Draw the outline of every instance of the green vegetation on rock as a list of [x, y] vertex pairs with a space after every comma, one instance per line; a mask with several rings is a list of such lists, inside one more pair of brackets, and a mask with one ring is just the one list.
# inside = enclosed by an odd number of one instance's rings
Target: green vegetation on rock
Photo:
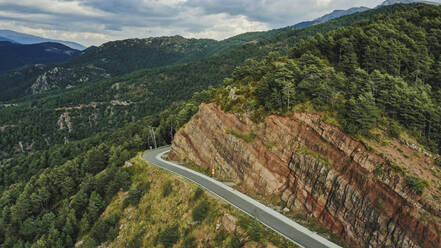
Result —
[[422, 195], [425, 189], [425, 188], [429, 186], [429, 182], [426, 180], [422, 179], [418, 177], [410, 176], [408, 176], [407, 179], [407, 183], [410, 188], [415, 191], [418, 195]]
[[194, 221], [201, 221], [205, 219], [208, 214], [209, 208], [209, 202], [207, 201], [201, 201], [192, 211], [192, 217]]
[[252, 143], [254, 140], [255, 135], [252, 131], [248, 133], [243, 133], [233, 130], [226, 130], [226, 133], [235, 136], [235, 137], [245, 141], [247, 143]]
[[[58, 69], [45, 66], [36, 66], [9, 74], [0, 74], [0, 81], [6, 83], [0, 92], [0, 101], [10, 99], [10, 103], [0, 104], [0, 159], [8, 159], [19, 154], [26, 154], [53, 146], [87, 138], [102, 132], [111, 131], [149, 115], [155, 115], [170, 107], [161, 117], [166, 116], [168, 124], [161, 125], [161, 134], [168, 133], [166, 142], [170, 142], [174, 132], [185, 123], [186, 117], [195, 113], [200, 100], [192, 101], [193, 105], [188, 105], [182, 102], [190, 100], [195, 92], [206, 90], [211, 86], [217, 87], [221, 85], [224, 78], [230, 75], [235, 67], [242, 64], [248, 58], [261, 59], [271, 51], [278, 51], [282, 54], [287, 54], [294, 44], [318, 33], [323, 33], [350, 25], [358, 21], [367, 20], [378, 14], [389, 14], [401, 9], [414, 9], [410, 6], [391, 6], [388, 7], [347, 16], [325, 23], [302, 29], [290, 27], [264, 32], [242, 34], [220, 42], [205, 40], [188, 40], [181, 37], [166, 37], [143, 40], [128, 40], [109, 43], [100, 48], [93, 49], [65, 65], [57, 65]], [[30, 92], [30, 84], [46, 72], [46, 79], [53, 80], [53, 84], [45, 84], [51, 91], [21, 98], [17, 98]], [[70, 77], [74, 75], [87, 75], [87, 81], [75, 85], [70, 83], [81, 79]], [[158, 61], [144, 55], [146, 50], [152, 52], [152, 57], [162, 57]], [[122, 63], [115, 57], [127, 55], [127, 61]], [[175, 49], [179, 50], [179, 54], [173, 54]], [[206, 49], [212, 52], [197, 52]], [[37, 84], [36, 89], [44, 86]], [[172, 45], [177, 44], [178, 49]]]
[[[227, 111], [252, 113], [255, 120], [261, 120], [268, 114], [286, 114], [296, 109], [296, 105], [311, 103], [314, 111], [321, 112], [337, 121], [348, 134], [370, 136], [370, 130], [379, 126], [388, 118], [395, 120], [410, 131], [422, 143], [439, 154], [441, 146], [441, 105], [438, 98], [440, 87], [438, 68], [441, 62], [439, 38], [441, 17], [441, 10], [440, 6], [416, 5], [411, 10], [403, 6], [392, 14], [375, 16], [368, 22], [363, 22], [325, 34], [319, 34], [295, 45], [287, 56], [273, 52], [261, 61], [249, 60], [234, 71], [231, 78], [225, 80], [225, 85], [217, 93], [215, 100]], [[394, 136], [399, 136], [398, 127], [393, 123], [389, 129]]]
[[[22, 98], [0, 105], [0, 247], [72, 247], [76, 244], [83, 247], [95, 247], [103, 243], [113, 247], [134, 247], [178, 244], [187, 247], [197, 244], [206, 245], [200, 236], [208, 237], [208, 244], [229, 247], [240, 247], [251, 241], [291, 248], [293, 244], [261, 226], [231, 207], [196, 189], [196, 186], [152, 167], [136, 159], [126, 163], [133, 156], [153, 145], [151, 126], [154, 128], [158, 145], [169, 143], [179, 128], [186, 123], [197, 110], [200, 103], [214, 100], [226, 110], [251, 113], [257, 121], [271, 113], [285, 115], [305, 108], [324, 114], [324, 119], [340, 126], [347, 132], [355, 135], [370, 136], [372, 128], [386, 124], [391, 136], [399, 137], [404, 128], [433, 151], [441, 152], [441, 85], [440, 36], [441, 10], [439, 6], [415, 5], [398, 5], [353, 15], [304, 29], [287, 28], [266, 33], [257, 33], [228, 40], [235, 48], [218, 47], [210, 54], [188, 54], [188, 60], [169, 57], [170, 61], [145, 67], [116, 68], [116, 77], [102, 81], [106, 77], [95, 73], [97, 68], [80, 67], [81, 57], [76, 60], [79, 75], [85, 70], [96, 77], [86, 84], [66, 89], [62, 79], [60, 89], [39, 95]], [[53, 68], [29, 68], [14, 79], [25, 83], [2, 93], [2, 100], [25, 95], [31, 79]], [[407, 176], [407, 185], [418, 194], [422, 194], [429, 184], [421, 178]], [[231, 131], [231, 134], [251, 143], [254, 136]], [[208, 45], [212, 41], [200, 41], [195, 49]], [[232, 73], [220, 89], [208, 88], [220, 86], [223, 79]], [[222, 229], [218, 231], [212, 223], [222, 223]], [[177, 230], [179, 236], [169, 236], [170, 230]], [[384, 172], [379, 167], [374, 173], [379, 176]], [[226, 224], [242, 230], [235, 233]], [[395, 166], [396, 171], [406, 175], [401, 167]], [[0, 75], [7, 80], [12, 75]], [[258, 38], [258, 43], [247, 43]], [[137, 69], [141, 70], [123, 75]]]

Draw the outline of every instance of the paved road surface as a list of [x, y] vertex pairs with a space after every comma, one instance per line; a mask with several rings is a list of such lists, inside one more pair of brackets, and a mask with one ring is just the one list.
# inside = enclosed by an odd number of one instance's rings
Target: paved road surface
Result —
[[144, 153], [143, 158], [149, 163], [179, 175], [197, 184], [220, 197], [247, 214], [254, 217], [262, 223], [300, 246], [310, 248], [333, 247], [340, 247], [300, 225], [272, 209], [267, 207], [262, 204], [222, 183], [202, 174], [172, 162], [166, 161], [161, 158], [162, 154], [169, 152], [170, 148], [167, 147]]

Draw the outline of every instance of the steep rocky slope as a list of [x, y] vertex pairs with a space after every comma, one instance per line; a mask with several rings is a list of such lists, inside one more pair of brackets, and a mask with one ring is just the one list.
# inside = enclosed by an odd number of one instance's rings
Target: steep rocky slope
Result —
[[[292, 213], [303, 213], [309, 217], [318, 219], [321, 224], [353, 245], [360, 247], [441, 247], [441, 222], [439, 180], [431, 170], [433, 166], [433, 156], [408, 140], [390, 140], [388, 146], [383, 146], [372, 141], [368, 146], [348, 136], [338, 128], [322, 121], [319, 114], [295, 113], [285, 117], [270, 115], [261, 123], [254, 123], [244, 114], [227, 114], [214, 104], [201, 105], [198, 113], [177, 133], [173, 142], [170, 158], [182, 162], [193, 162], [205, 168], [215, 168], [219, 178], [233, 180], [239, 183], [241, 190], [254, 195], [264, 195], [266, 199], [273, 199], [291, 209]], [[429, 182], [429, 186], [422, 195], [417, 194], [408, 181], [416, 175], [425, 177]], [[387, 151], [386, 147], [394, 147], [402, 152]]]

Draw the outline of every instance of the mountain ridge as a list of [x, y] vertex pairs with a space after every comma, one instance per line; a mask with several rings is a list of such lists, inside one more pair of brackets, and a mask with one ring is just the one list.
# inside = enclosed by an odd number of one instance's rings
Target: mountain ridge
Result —
[[[143, 39], [137, 38], [107, 42], [97, 48], [85, 49], [83, 54], [72, 60], [72, 63], [56, 66], [60, 69], [58, 74], [51, 73], [52, 68], [47, 68], [46, 72], [38, 75], [31, 74], [23, 80], [23, 76], [19, 81], [10, 75], [0, 75], [0, 78], [6, 78], [10, 81], [9, 85], [15, 85], [19, 88], [12, 90], [15, 92], [21, 92], [19, 96], [33, 95], [56, 89], [81, 85], [91, 82], [95, 82], [141, 69], [150, 68], [189, 62], [194, 60], [219, 54], [232, 48], [261, 41], [276, 34], [285, 32], [291, 28], [302, 28], [333, 20], [339, 17], [357, 13], [364, 12], [369, 9], [365, 7], [356, 7], [345, 11], [341, 10], [337, 10], [329, 14], [323, 16], [311, 22], [300, 23], [294, 26], [280, 29], [276, 29], [264, 32], [253, 32], [237, 35], [221, 41], [217, 41], [209, 39], [187, 39], [181, 36], [171, 36], [144, 38]], [[127, 43], [127, 49], [131, 46], [145, 49], [139, 45], [150, 41], [153, 46], [155, 41], [168, 39], [183, 40], [191, 42], [199, 42], [204, 47], [200, 47], [198, 53], [191, 56], [177, 54], [175, 60], [170, 52], [175, 52], [172, 47], [164, 47], [170, 51], [163, 51], [151, 51], [152, 59], [144, 54], [142, 59], [140, 55], [144, 52], [123, 52], [116, 54], [104, 50], [110, 50], [113, 46], [117, 49], [122, 49], [124, 45], [121, 44]], [[162, 63], [153, 62], [155, 55], [158, 62], [165, 58], [168, 62]], [[111, 65], [115, 61], [120, 59], [127, 63]], [[103, 51], [108, 54], [109, 58], [98, 53]], [[13, 72], [13, 75], [23, 75], [23, 72]], [[152, 49], [163, 49], [158, 47], [149, 47]], [[49, 74], [49, 77], [45, 77], [44, 73]], [[35, 72], [38, 70], [29, 70], [25, 70]], [[38, 80], [38, 78], [44, 78], [44, 80]], [[132, 64], [137, 61], [136, 65]]]
[[87, 48], [86, 47], [78, 43], [69, 41], [58, 40], [45, 38], [33, 35], [18, 32], [11, 30], [0, 30], [0, 37], [3, 37], [18, 43], [26, 45], [27, 44], [34, 44], [48, 42], [60, 43], [73, 49], [79, 50], [83, 50]]
[[[211, 86], [217, 87], [233, 72], [235, 67], [240, 65], [248, 58], [261, 59], [271, 51], [277, 51], [285, 55], [293, 45], [310, 36], [319, 33], [323, 34], [373, 17], [378, 14], [391, 13], [404, 8], [400, 6], [392, 6], [381, 9], [368, 11], [304, 29], [287, 28], [270, 32], [272, 37], [261, 36], [262, 40], [257, 43], [246, 41], [255, 39], [254, 35], [243, 40], [246, 44], [233, 49], [222, 54], [188, 63], [156, 68], [145, 69], [99, 82], [90, 81], [89, 83], [70, 88], [68, 79], [66, 86], [55, 91], [46, 91], [42, 94], [29, 96], [15, 100], [9, 103], [18, 103], [18, 107], [1, 108], [0, 120], [10, 126], [2, 133], [5, 139], [0, 141], [0, 146], [6, 156], [41, 149], [51, 144], [58, 144], [84, 138], [92, 134], [119, 127], [125, 123], [138, 119], [143, 116], [157, 113], [171, 104], [190, 99], [194, 92], [205, 90]], [[25, 82], [30, 75], [35, 78], [41, 77], [39, 84], [58, 74], [63, 75], [59, 68], [55, 70], [54, 66], [42, 66], [38, 65], [13, 74], [1, 75], [5, 78], [0, 81], [11, 82]], [[174, 133], [179, 126], [176, 121], [167, 120], [174, 125], [161, 128], [165, 141], [170, 142], [170, 133]], [[74, 131], [68, 132], [60, 128], [57, 120], [64, 124], [67, 115]], [[31, 120], [36, 123], [34, 127], [35, 131], [26, 129], [24, 124]], [[0, 94], [11, 96], [10, 92], [0, 89]], [[31, 83], [18, 90], [23, 92], [29, 89]], [[32, 138], [31, 131], [41, 133], [36, 138]], [[90, 122], [84, 122], [84, 116], [89, 116]], [[413, 9], [413, 6], [405, 6], [404, 9]], [[24, 150], [20, 149], [19, 141], [24, 146]], [[71, 111], [68, 107], [75, 107], [75, 111]], [[99, 73], [102, 71], [91, 67]], [[195, 109], [190, 105], [188, 110]], [[65, 107], [67, 114], [62, 112]], [[18, 128], [9, 128], [14, 125]]]
[[369, 10], [370, 8], [362, 6], [358, 7], [354, 7], [346, 10], [335, 10], [333, 11], [329, 14], [327, 14], [314, 20], [315, 21], [320, 23], [329, 21], [337, 18], [343, 16], [353, 14], [359, 12], [363, 12]]
[[294, 25], [294, 27], [299, 28], [309, 27], [310, 26], [326, 22], [343, 16], [350, 15], [355, 13], [362, 12], [369, 10], [370, 10], [370, 8], [361, 6], [362, 7], [353, 7], [349, 9], [345, 10], [335, 10], [330, 13], [324, 15], [311, 21], [305, 21]]
[[[113, 41], [105, 43], [98, 47], [91, 47], [83, 51], [80, 56], [74, 58], [65, 63], [47, 67], [44, 71], [40, 71], [41, 67], [37, 70], [32, 70], [28, 68], [21, 69], [4, 74], [0, 74], [0, 81], [8, 81], [12, 87], [18, 88], [20, 96], [40, 94], [51, 90], [83, 85], [88, 83], [107, 79], [136, 71], [136, 70], [147, 69], [186, 63], [220, 54], [231, 49], [260, 39], [274, 33], [281, 32], [276, 29], [268, 33], [255, 33], [239, 35], [222, 41], [218, 41], [210, 39], [188, 39], [178, 35], [174, 36], [151, 37], [141, 39], [137, 38]], [[118, 61], [123, 61], [126, 63], [118, 63]]]
[[[221, 229], [230, 225], [232, 234], [238, 234], [229, 217], [217, 222], [217, 212], [205, 204], [198, 204], [197, 191], [183, 191], [190, 196], [182, 199], [183, 184], [174, 178], [158, 176], [158, 171], [149, 170], [146, 165], [129, 159], [155, 144], [164, 145], [175, 137], [174, 145], [189, 143], [178, 155], [199, 155], [221, 166], [215, 167], [216, 176], [235, 175], [245, 183], [236, 187], [253, 195], [279, 211], [314, 225], [316, 232], [323, 232], [325, 227], [356, 246], [438, 248], [441, 241], [440, 207], [441, 197], [441, 159], [432, 152], [441, 146], [441, 110], [438, 94], [440, 64], [438, 36], [441, 8], [421, 4], [410, 6], [398, 5], [360, 13], [303, 29], [288, 28], [268, 37], [261, 33], [239, 37], [228, 42], [245, 44], [220, 55], [185, 63], [136, 71], [128, 74], [70, 89], [65, 88], [0, 104], [0, 242], [0, 246], [83, 247], [154, 247], [162, 245], [185, 247], [242, 247], [247, 237], [224, 234]], [[267, 232], [239, 219], [236, 223], [255, 240], [245, 247], [260, 247]], [[201, 218], [206, 218], [206, 229], [194, 232], [200, 225]], [[42, 68], [40, 75], [54, 69], [35, 65]], [[274, 192], [279, 186], [280, 191], [271, 196], [260, 193]], [[188, 166], [205, 171], [192, 162]], [[255, 43], [256, 35], [263, 38]]]
[[16, 42], [10, 39], [4, 37], [0, 37], [0, 41], [5, 41], [13, 43], [17, 43]]
[[71, 48], [62, 44], [49, 42], [43, 43], [25, 45], [11, 42], [7, 41], [0, 41], [0, 54], [3, 54], [0, 58], [0, 72], [3, 72], [28, 65], [60, 63], [68, 60], [78, 55], [82, 52]]
[[[358, 7], [354, 7], [344, 10], [335, 10], [330, 13], [326, 14], [311, 21], [304, 21], [294, 25], [293, 26], [297, 28], [302, 28], [307, 27], [332, 20], [343, 16], [349, 15], [360, 12], [364, 12], [372, 9], [372, 8], [362, 6]], [[441, 3], [437, 2], [420, 0], [387, 0], [385, 1], [374, 8], [373, 9], [377, 9], [383, 7], [398, 4], [405, 4], [420, 3], [440, 5]]]

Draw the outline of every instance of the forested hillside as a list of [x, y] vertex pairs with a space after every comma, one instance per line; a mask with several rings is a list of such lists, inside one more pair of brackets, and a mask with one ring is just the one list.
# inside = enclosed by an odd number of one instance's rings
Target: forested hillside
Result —
[[82, 55], [63, 64], [48, 66], [40, 70], [25, 68], [0, 75], [0, 86], [3, 90], [0, 94], [0, 100], [9, 100], [28, 95], [39, 94], [53, 90], [80, 86], [133, 72], [142, 69], [155, 68], [177, 64], [181, 64], [206, 58], [224, 52], [252, 41], [257, 42], [280, 31], [274, 30], [267, 32], [259, 32], [239, 35], [223, 41], [218, 41], [207, 39], [187, 39], [180, 36], [150, 38], [144, 39], [130, 39], [105, 43], [102, 46], [85, 50]]
[[[80, 247], [94, 247], [106, 242], [114, 247], [148, 247], [162, 245], [166, 247], [178, 243], [185, 247], [193, 247], [197, 244], [213, 244], [231, 247], [241, 247], [246, 244], [256, 245], [256, 242], [281, 247], [297, 247], [291, 243], [244, 214], [197, 189], [191, 184], [154, 167], [148, 165], [138, 157], [131, 160], [137, 153], [155, 145], [150, 127], [160, 124], [161, 118], [158, 116], [145, 118], [112, 132], [105, 132], [89, 138], [63, 145], [57, 145], [47, 150], [33, 153], [27, 156], [21, 156], [4, 166], [0, 167], [0, 233], [0, 244], [4, 247], [72, 247], [76, 244]], [[165, 144], [164, 140], [169, 134], [158, 131], [157, 144]], [[189, 118], [188, 114], [181, 114], [181, 125]], [[179, 213], [169, 205], [178, 203]], [[194, 102], [200, 102], [203, 98], [194, 98]], [[146, 220], [140, 224], [137, 218]], [[212, 222], [221, 223], [213, 227]]]
[[[17, 44], [12, 42], [4, 41], [0, 42], [0, 54], [2, 55], [0, 59], [0, 73], [10, 70], [28, 65], [41, 64], [48, 64], [59, 63], [64, 62], [79, 55], [80, 51], [71, 48], [61, 44], [55, 43], [44, 43], [29, 45], [25, 45]], [[0, 85], [0, 90], [5, 89]]]
[[[380, 13], [387, 13], [394, 11], [395, 7], [389, 7], [348, 16], [331, 21], [323, 25], [316, 25], [305, 29], [293, 27], [289, 27], [262, 32], [252, 32], [239, 35], [220, 41], [204, 39], [186, 39], [180, 36], [150, 38], [144, 39], [132, 39], [109, 42], [97, 48], [86, 49], [81, 56], [67, 63], [54, 66], [21, 69], [7, 73], [0, 74], [0, 85], [3, 89], [0, 93], [0, 101], [13, 100], [28, 95], [45, 93], [52, 90], [70, 88], [76, 86], [80, 86], [132, 72], [137, 70], [190, 62], [216, 55], [220, 55], [235, 49], [241, 50], [243, 45], [257, 47], [265, 54], [274, 49], [284, 51], [295, 42], [318, 32], [326, 32], [342, 26], [346, 26], [358, 21], [367, 19], [372, 15]], [[257, 56], [253, 51], [249, 51], [249, 57]], [[244, 61], [237, 61], [238, 65]]]
[[15, 99], [22, 96], [33, 94], [37, 94], [56, 89], [62, 89], [86, 84], [90, 82], [94, 82], [146, 68], [152, 68], [190, 61], [206, 57], [212, 48], [217, 42], [213, 40], [206, 40], [186, 39], [182, 37], [177, 36], [173, 37], [166, 37], [143, 39], [132, 39], [119, 41], [109, 42], [97, 48], [87, 50], [80, 56], [64, 64], [49, 66], [42, 72], [37, 74], [31, 73], [27, 73], [27, 68], [7, 73], [0, 76], [1, 81], [7, 83], [5, 90], [0, 96], [3, 100]]
[[[287, 54], [291, 47], [299, 41], [317, 33], [325, 33], [361, 20], [366, 20], [377, 14], [388, 14], [403, 8], [413, 8], [409, 6], [392, 6], [385, 8], [359, 13], [334, 20], [330, 22], [303, 29], [294, 29], [290, 27], [261, 33], [252, 33], [241, 35], [225, 40], [223, 44], [230, 43], [235, 46], [244, 42], [246, 44], [211, 57], [185, 64], [142, 70], [133, 73], [96, 83], [90, 83], [81, 87], [55, 91], [14, 101], [0, 106], [0, 121], [2, 134], [0, 138], [0, 159], [37, 150], [45, 149], [55, 144], [60, 144], [88, 137], [103, 131], [107, 131], [151, 114], [156, 114], [171, 104], [190, 99], [194, 92], [221, 85], [224, 78], [231, 74], [233, 68], [241, 64], [248, 58], [261, 59], [271, 51], [278, 51], [283, 54]], [[38, 75], [44, 72], [46, 68], [27, 68], [27, 73]], [[27, 76], [19, 73], [13, 77], [25, 82]], [[169, 129], [173, 134], [179, 127], [175, 122]], [[260, 38], [260, 42], [247, 43]], [[94, 54], [94, 49], [89, 52]]]
[[441, 145], [440, 62], [441, 6], [413, 5], [410, 9], [400, 5], [393, 14], [375, 16], [369, 20], [323, 34], [318, 34], [294, 45], [287, 54], [271, 53], [262, 60], [250, 60], [236, 69], [215, 94], [214, 102], [201, 105], [195, 116], [179, 130], [174, 137], [169, 158], [202, 171], [215, 169], [218, 177], [234, 181], [244, 193], [263, 198], [265, 202], [286, 207], [290, 217], [303, 216], [301, 219], [314, 220], [355, 247], [411, 247], [438, 248], [441, 242]]
[[[379, 129], [394, 137], [399, 137], [401, 132], [408, 131], [433, 151], [439, 152], [441, 145], [441, 128], [439, 92], [441, 23], [441, 7], [421, 5], [398, 5], [356, 14], [304, 29], [283, 29], [257, 43], [251, 43], [196, 62], [144, 70], [75, 88], [20, 99], [0, 105], [0, 158], [4, 159], [0, 168], [0, 246], [9, 247], [72, 247], [78, 241], [93, 245], [112, 240], [117, 244], [137, 243], [143, 234], [128, 230], [129, 236], [117, 238], [121, 221], [129, 221], [131, 206], [148, 202], [159, 195], [148, 193], [151, 182], [140, 182], [135, 172], [150, 173], [137, 164], [133, 167], [125, 161], [152, 145], [151, 127], [155, 127], [159, 145], [169, 143], [177, 130], [188, 121], [197, 110], [200, 103], [214, 100], [227, 111], [250, 113], [257, 122], [270, 113], [282, 115], [297, 111], [320, 112], [324, 121], [341, 127], [347, 132], [358, 138], [376, 139]], [[166, 235], [174, 230], [189, 235], [182, 226], [165, 226], [165, 230], [154, 229], [156, 237], [147, 241], [156, 244], [170, 239], [183, 244], [192, 236], [172, 237]], [[417, 192], [423, 193], [428, 184], [418, 177], [408, 177], [408, 183]], [[260, 233], [255, 236], [250, 228], [250, 239], [261, 238], [267, 242], [277, 242]], [[178, 188], [174, 183], [161, 189], [163, 193]], [[230, 242], [237, 242], [233, 234], [215, 238], [228, 238]], [[224, 78], [229, 75], [220, 89], [208, 88], [221, 85]], [[169, 196], [169, 192], [162, 195], [161, 202]]]
[[226, 86], [218, 93], [217, 101], [228, 110], [239, 111], [253, 111], [257, 120], [270, 113], [284, 114], [295, 109], [311, 107], [317, 111], [323, 111], [330, 120], [343, 127], [346, 132], [356, 135], [370, 135], [370, 130], [382, 126], [388, 127], [391, 133], [397, 136], [400, 129], [395, 120], [408, 129], [433, 151], [439, 153], [441, 145], [441, 107], [439, 99], [441, 80], [441, 28], [441, 8], [436, 6], [420, 5], [413, 9], [404, 9], [393, 14], [377, 16], [368, 21], [330, 32], [325, 35], [320, 34], [296, 44], [286, 57], [274, 52], [262, 61], [248, 60], [246, 64], [235, 70], [232, 77], [226, 80]]

